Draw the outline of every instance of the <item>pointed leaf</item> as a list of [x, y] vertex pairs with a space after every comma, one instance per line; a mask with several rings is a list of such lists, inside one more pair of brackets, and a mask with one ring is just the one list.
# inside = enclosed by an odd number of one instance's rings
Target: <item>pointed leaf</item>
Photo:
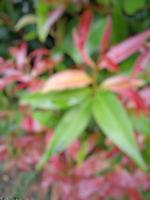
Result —
[[105, 30], [103, 35], [100, 47], [100, 53], [102, 54], [106, 53], [107, 49], [108, 50], [110, 43], [112, 32], [112, 20], [110, 16], [107, 18], [107, 20]]
[[100, 64], [101, 67], [107, 67], [108, 64], [109, 66], [109, 62], [107, 61], [111, 61], [116, 64], [122, 63], [121, 62], [129, 57], [133, 54], [140, 50], [140, 49], [144, 43], [149, 37], [150, 39], [150, 29], [146, 31], [135, 36], [131, 37], [123, 42], [117, 45], [116, 45], [109, 50], [105, 55], [104, 60], [103, 58]]
[[85, 48], [85, 44], [86, 45], [89, 33], [92, 23], [93, 19], [93, 15], [91, 11], [90, 10], [86, 10], [82, 15], [80, 19], [80, 23], [79, 28], [74, 30], [73, 35], [74, 42], [82, 57], [83, 61], [87, 64], [91, 66], [95, 65], [94, 64], [92, 60], [88, 54]]
[[88, 85], [92, 82], [92, 79], [82, 70], [65, 70], [65, 71], [55, 74], [47, 81], [43, 87], [43, 92], [45, 92], [57, 90], [63, 90], [73, 88], [79, 88], [84, 87]]
[[139, 74], [140, 72], [144, 70], [149, 66], [150, 68], [150, 49], [148, 49], [148, 50], [140, 55], [136, 61], [134, 66], [133, 73], [134, 76]]
[[46, 4], [41, 1], [39, 1], [41, 2], [37, 4], [37, 17], [38, 15], [37, 22], [37, 28], [39, 36], [39, 40], [40, 38], [41, 42], [43, 42], [47, 39], [46, 38], [48, 35], [50, 29], [57, 20], [63, 15], [64, 11], [64, 7], [62, 6], [59, 7], [49, 13], [49, 10], [52, 9], [51, 6], [51, 4], [47, 2]]
[[91, 92], [90, 91], [89, 89], [85, 88], [81, 89], [71, 90], [55, 92], [50, 92], [45, 94], [41, 93], [35, 93], [24, 95], [24, 96], [21, 101], [22, 104], [28, 104], [32, 106], [33, 108], [48, 109], [64, 109], [74, 105], [78, 104], [89, 96]]
[[33, 24], [37, 22], [37, 17], [35, 15], [29, 14], [27, 15], [26, 15], [20, 18], [15, 27], [15, 30], [18, 31], [26, 26], [30, 24]]
[[[78, 49], [77, 44], [75, 41], [75, 38], [72, 38], [72, 30], [76, 25], [76, 21], [77, 20], [73, 19], [66, 23], [66, 31], [65, 36], [62, 43], [60, 44], [61, 46], [62, 51], [66, 53], [78, 64], [84, 63], [82, 62], [84, 61], [82, 56]], [[102, 20], [96, 19], [94, 20], [92, 24], [89, 32], [88, 39], [85, 45], [85, 48], [89, 55], [93, 55], [97, 53], [97, 50], [99, 47], [100, 42], [106, 25], [106, 18], [104, 17], [100, 19]], [[74, 37], [74, 32], [73, 35]], [[71, 52], [70, 50], [71, 48]], [[90, 62], [91, 64], [91, 61]]]
[[118, 92], [129, 89], [134, 89], [140, 87], [144, 85], [144, 81], [140, 79], [127, 76], [121, 75], [116, 75], [118, 76], [113, 76], [104, 80], [101, 84], [101, 87], [106, 89], [109, 90], [113, 91]]
[[61, 152], [67, 148], [73, 141], [78, 138], [80, 134], [82, 134], [88, 123], [90, 119], [91, 115], [91, 99], [87, 99], [84, 103], [79, 105], [79, 106], [72, 109], [66, 113], [58, 125], [56, 129], [53, 137], [51, 142], [49, 144], [47, 149], [37, 167], [39, 170], [48, 160], [48, 159], [56, 153]]
[[28, 44], [24, 42], [17, 48], [10, 48], [10, 52], [13, 57], [14, 55], [14, 57], [16, 61], [17, 68], [22, 69], [25, 67], [27, 60], [27, 58]]
[[83, 49], [84, 48], [88, 38], [88, 36], [91, 26], [93, 19], [93, 15], [91, 11], [90, 10], [86, 10], [82, 15], [80, 19], [80, 24], [78, 30], [76, 30], [79, 41], [79, 44], [78, 42], [77, 46], [79, 49]]
[[141, 168], [145, 169], [146, 167], [144, 162], [141, 156], [137, 146], [133, 132], [133, 129], [129, 120], [127, 114], [119, 100], [116, 97], [113, 93], [107, 92], [100, 92], [96, 94], [93, 110], [95, 119], [100, 127], [103, 131], [106, 136], [110, 137], [113, 142], [122, 150], [134, 160]]
[[122, 11], [122, 1], [114, 0], [113, 1], [112, 18], [113, 26], [113, 30], [112, 39], [113, 43], [117, 43], [120, 42], [125, 39], [128, 35], [128, 24], [126, 19]]
[[97, 49], [99, 48], [99, 45], [103, 39], [102, 40], [105, 30], [106, 25], [107, 27], [106, 23], [107, 25], [107, 20], [104, 16], [103, 18], [95, 18], [90, 29], [90, 30], [87, 43], [86, 46], [87, 50], [91, 56], [92, 55], [93, 55], [97, 53]]

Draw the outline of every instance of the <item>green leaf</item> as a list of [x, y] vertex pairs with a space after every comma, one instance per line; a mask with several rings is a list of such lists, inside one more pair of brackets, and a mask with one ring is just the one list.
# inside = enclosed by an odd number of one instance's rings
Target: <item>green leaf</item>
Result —
[[[106, 18], [103, 18], [99, 19], [99, 16], [93, 23], [91, 29], [89, 33], [89, 35], [86, 46], [88, 51], [90, 55], [92, 55], [96, 53], [100, 45], [100, 43], [103, 33], [105, 29], [106, 23]], [[61, 45], [61, 49], [71, 57], [75, 62], [79, 64], [83, 62], [82, 58], [79, 52], [75, 46], [72, 35], [73, 28], [76, 27], [77, 27], [76, 21], [74, 20], [72, 20], [69, 24], [67, 28], [65, 37], [62, 44]], [[71, 48], [71, 52], [70, 50]]]
[[[58, 44], [58, 46], [59, 44], [58, 49], [59, 47], [62, 52], [67, 54], [78, 64], [82, 63], [82, 59], [81, 56], [75, 46], [72, 35], [73, 28], [77, 26], [76, 21], [77, 20], [73, 19], [71, 21], [66, 24], [66, 28], [64, 38], [62, 41], [62, 43]], [[71, 52], [70, 50], [71, 48]]]
[[26, 15], [20, 18], [15, 27], [15, 30], [18, 31], [24, 27], [30, 24], [33, 24], [37, 22], [37, 17], [35, 15], [29, 14], [27, 15]]
[[45, 126], [49, 127], [50, 128], [55, 128], [59, 121], [61, 117], [60, 113], [58, 112], [57, 112], [50, 110], [35, 110], [31, 113], [33, 114], [33, 118], [35, 119]]
[[41, 93], [36, 93], [24, 95], [24, 96], [21, 101], [22, 104], [29, 104], [34, 108], [47, 109], [51, 109], [55, 110], [60, 109], [65, 109], [71, 106], [78, 104], [90, 95], [91, 91], [91, 90], [87, 88], [83, 88], [81, 89], [77, 89], [61, 91], [57, 92]]
[[113, 43], [117, 43], [120, 42], [126, 38], [128, 34], [128, 24], [126, 18], [125, 18], [121, 9], [121, 1], [115, 0], [113, 0], [114, 6], [112, 14], [112, 18], [113, 26], [112, 24], [113, 30], [112, 38], [113, 42]]
[[98, 124], [103, 131], [106, 136], [110, 137], [113, 142], [123, 151], [133, 159], [141, 168], [146, 169], [146, 167], [138, 149], [134, 135], [134, 132], [132, 126], [130, 122], [127, 114], [125, 110], [120, 102], [114, 94], [110, 92], [98, 92], [95, 98], [93, 109], [95, 119]]
[[98, 49], [100, 45], [100, 42], [102, 38], [106, 25], [106, 18], [100, 18], [98, 15], [98, 19], [96, 19], [93, 23], [90, 31], [89, 36], [87, 43], [87, 47], [89, 52], [91, 55], [95, 53], [96, 52], [98, 52]]
[[133, 14], [137, 11], [144, 8], [145, 4], [145, 0], [131, 0], [133, 1], [129, 0], [124, 0], [123, 3], [123, 4], [125, 11], [129, 14]]
[[138, 57], [138, 54], [135, 54], [131, 56], [125, 60], [120, 64], [121, 68], [121, 72], [127, 74], [127, 75], [131, 73], [133, 69], [134, 65], [135, 62]]
[[48, 147], [42, 158], [37, 167], [37, 169], [41, 169], [46, 162], [56, 153], [60, 152], [64, 150], [74, 141], [82, 134], [88, 123], [90, 119], [91, 115], [91, 107], [92, 103], [91, 98], [88, 98], [85, 102], [68, 111], [63, 117], [62, 119], [56, 128], [53, 138]]
[[49, 32], [49, 26], [47, 26], [47, 20], [49, 16], [49, 11], [50, 13], [51, 7], [52, 7], [50, 3], [46, 2], [42, 3], [44, 2], [42, 0], [38, 0], [36, 3], [36, 7], [37, 23], [37, 30], [39, 37], [40, 41], [43, 42], [45, 41], [47, 36]]

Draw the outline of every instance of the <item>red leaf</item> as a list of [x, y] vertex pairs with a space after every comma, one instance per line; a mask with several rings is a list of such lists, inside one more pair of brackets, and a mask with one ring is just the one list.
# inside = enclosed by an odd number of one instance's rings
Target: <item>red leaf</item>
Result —
[[107, 21], [104, 33], [102, 39], [100, 47], [100, 54], [102, 54], [106, 53], [107, 49], [108, 50], [110, 43], [112, 32], [112, 20], [110, 16], [108, 16], [107, 19]]
[[88, 54], [85, 49], [85, 47], [88, 37], [91, 26], [93, 20], [93, 16], [91, 11], [90, 10], [86, 10], [82, 15], [80, 19], [80, 23], [79, 28], [74, 30], [73, 33], [73, 37], [75, 44], [81, 55], [83, 60], [84, 60], [85, 63], [91, 66], [95, 65], [94, 64], [92, 60]]
[[103, 56], [102, 57], [100, 63], [97, 65], [101, 68], [105, 68], [109, 70], [110, 71], [114, 71], [115, 72], [119, 70], [120, 68], [121, 67], [117, 64], [115, 62], [105, 55]]
[[93, 15], [91, 11], [90, 10], [86, 10], [82, 15], [80, 19], [80, 24], [78, 29], [77, 32], [80, 39], [79, 44], [79, 48], [83, 49], [87, 41], [89, 32], [90, 30], [93, 19]]
[[127, 191], [131, 199], [132, 200], [144, 200], [141, 195], [139, 191], [135, 189], [131, 188], [130, 187]]

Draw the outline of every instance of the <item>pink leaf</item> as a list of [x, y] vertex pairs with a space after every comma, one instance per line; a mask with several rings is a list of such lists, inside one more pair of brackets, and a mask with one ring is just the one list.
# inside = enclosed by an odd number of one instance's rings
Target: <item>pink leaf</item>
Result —
[[137, 109], [137, 111], [136, 109], [137, 113], [142, 110], [146, 111], [148, 108], [146, 104], [144, 99], [142, 98], [138, 92], [139, 91], [137, 91], [133, 89], [129, 89], [131, 90], [122, 91], [122, 95], [126, 97], [126, 99], [127, 97], [129, 101], [128, 104], [130, 107], [133, 107]]
[[16, 66], [17, 64], [18, 69], [23, 69], [25, 67], [26, 61], [27, 57], [26, 59], [27, 55], [27, 43], [22, 43], [19, 48], [11, 48], [10, 50], [11, 54], [15, 57], [16, 61]]
[[51, 26], [63, 15], [65, 8], [62, 6], [59, 7], [55, 9], [55, 10], [51, 12], [49, 16], [47, 21], [44, 26], [47, 27], [49, 27], [49, 30]]
[[147, 49], [149, 50], [145, 52], [140, 55], [136, 62], [134, 66], [133, 73], [133, 75], [137, 75], [142, 71], [146, 69], [147, 66], [148, 68], [148, 64], [150, 67], [150, 49]]
[[[103, 178], [99, 177], [95, 177], [95, 178], [92, 177], [90, 178], [86, 180], [87, 179], [80, 180], [80, 181], [77, 186], [77, 191], [79, 192], [75, 194], [77, 195], [78, 193], [78, 199], [77, 197], [73, 199], [75, 200], [76, 199], [86, 200], [87, 199], [91, 200], [89, 199], [96, 199], [94, 198], [91, 197], [95, 195], [93, 194], [98, 194], [98, 193], [101, 188], [100, 186], [102, 186]], [[95, 198], [97, 199], [99, 198]]]
[[136, 78], [134, 78], [121, 75], [119, 76], [114, 76], [110, 78], [109, 78], [102, 82], [101, 86], [105, 88], [106, 89], [108, 89], [116, 92], [120, 92], [124, 90], [136, 88], [141, 86], [145, 83], [142, 82], [144, 81]]
[[104, 68], [106, 67], [106, 69], [109, 64], [108, 60], [109, 61], [113, 62], [114, 64], [118, 64], [129, 57], [133, 54], [140, 50], [140, 49], [144, 43], [149, 37], [150, 39], [150, 30], [148, 30], [135, 36], [131, 37], [125, 41], [113, 47], [106, 53], [104, 57], [101, 61], [99, 65]]
[[20, 79], [20, 76], [14, 76], [16, 75], [12, 76], [5, 77], [1, 79], [0, 80], [0, 90], [2, 90], [6, 88], [7, 86], [15, 81], [16, 81]]
[[46, 92], [54, 90], [62, 90], [74, 88], [79, 88], [84, 87], [92, 83], [92, 80], [84, 71], [80, 70], [65, 70], [65, 71], [58, 73], [55, 74], [51, 76], [51, 78], [47, 81], [43, 87], [43, 92]]
[[147, 108], [148, 106], [150, 110], [150, 87], [147, 87], [145, 88], [140, 91], [140, 95], [141, 97], [144, 101], [147, 106]]
[[31, 133], [36, 132], [41, 132], [42, 130], [42, 128], [38, 121], [34, 120], [31, 116], [27, 116], [24, 120], [22, 124], [22, 127], [26, 130]]
[[107, 168], [109, 166], [109, 162], [106, 158], [106, 153], [104, 152], [100, 152], [92, 156], [86, 160], [85, 160], [83, 164], [75, 169], [75, 174], [80, 177], [80, 176], [84, 176], [86, 177], [91, 176], [95, 174], [99, 173], [103, 170]]
[[81, 149], [82, 145], [81, 147], [81, 142], [78, 140], [77, 140], [68, 148], [67, 152], [67, 156], [69, 156], [74, 160], [76, 161], [77, 159], [78, 154]]
[[47, 71], [49, 71], [54, 68], [55, 64], [56, 66], [56, 61], [50, 60], [52, 59], [46, 58], [48, 59], [38, 60], [34, 65], [34, 67], [32, 71], [31, 72], [31, 77], [33, 78], [38, 76], [43, 73]]
[[49, 50], [44, 48], [39, 48], [41, 49], [37, 49], [31, 52], [29, 56], [29, 57], [32, 61], [33, 58], [38, 58], [36, 57], [40, 58], [39, 57], [41, 58], [43, 56], [47, 56], [51, 53], [50, 52]]

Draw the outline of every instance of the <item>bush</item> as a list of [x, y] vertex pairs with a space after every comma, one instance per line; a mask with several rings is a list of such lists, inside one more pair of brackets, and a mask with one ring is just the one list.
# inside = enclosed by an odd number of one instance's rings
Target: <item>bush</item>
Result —
[[[0, 5], [1, 13], [0, 40], [2, 40], [0, 50], [1, 55], [0, 60], [0, 109], [0, 152], [2, 184], [0, 190], [3, 198], [55, 199], [69, 199], [73, 200], [94, 199], [149, 199], [150, 181], [149, 172], [150, 98], [149, 78], [150, 52], [149, 41], [150, 37], [149, 20], [149, 6], [148, 1], [135, 0], [131, 1], [102, 0], [92, 1], [83, 0], [35, 1], [1, 1]], [[9, 185], [7, 190], [5, 184]]]

